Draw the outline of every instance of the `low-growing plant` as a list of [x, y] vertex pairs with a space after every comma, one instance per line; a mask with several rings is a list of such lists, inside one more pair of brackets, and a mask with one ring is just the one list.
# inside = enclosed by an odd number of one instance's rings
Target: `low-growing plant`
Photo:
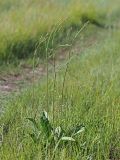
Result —
[[77, 125], [73, 127], [72, 127], [68, 130], [64, 130], [62, 126], [54, 127], [50, 121], [48, 115], [49, 114], [45, 111], [43, 111], [42, 116], [41, 116], [39, 121], [37, 121], [33, 118], [27, 118], [31, 123], [32, 121], [33, 128], [32, 133], [29, 133], [29, 135], [35, 144], [42, 144], [43, 148], [43, 152], [50, 149], [52, 152], [52, 158], [53, 160], [57, 149], [59, 148], [62, 149], [67, 146], [68, 142], [74, 142], [70, 144], [73, 145], [77, 145], [75, 146], [79, 147], [76, 139], [75, 140], [75, 136], [83, 132], [85, 129], [84, 125]]

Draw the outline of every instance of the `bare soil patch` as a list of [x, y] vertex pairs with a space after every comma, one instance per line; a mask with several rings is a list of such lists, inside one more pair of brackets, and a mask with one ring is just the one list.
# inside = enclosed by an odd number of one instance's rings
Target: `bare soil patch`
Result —
[[[16, 74], [9, 74], [9, 73], [6, 75], [0, 76], [0, 94], [9, 94], [13, 92], [18, 92], [26, 85], [28, 85], [39, 80], [44, 76], [46, 75], [46, 64], [39, 64], [38, 66], [34, 68], [34, 69], [28, 66], [22, 66], [21, 68], [21, 72]], [[76, 41], [74, 45], [73, 45], [71, 49], [69, 47], [67, 48], [62, 48], [56, 51], [56, 58], [55, 56], [56, 65], [58, 65], [64, 61], [68, 59], [69, 54], [70, 50], [74, 51], [74, 54], [78, 54], [83, 53], [81, 52], [87, 48], [88, 48], [96, 43], [98, 38], [97, 35], [92, 35], [86, 39], [79, 41], [81, 40]], [[53, 60], [52, 57], [49, 61], [49, 66], [53, 66]]]

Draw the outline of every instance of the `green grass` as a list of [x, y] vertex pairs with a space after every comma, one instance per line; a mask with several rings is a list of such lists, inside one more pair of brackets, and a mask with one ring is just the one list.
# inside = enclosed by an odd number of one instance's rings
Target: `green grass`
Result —
[[[5, 0], [0, 2], [0, 63], [7, 62], [14, 61], [18, 59], [29, 57], [33, 57], [36, 46], [36, 44], [40, 41], [40, 37], [50, 33], [53, 27], [60, 22], [62, 22], [62, 28], [56, 35], [54, 45], [55, 45], [63, 39], [64, 39], [66, 32], [72, 27], [74, 31], [75, 27], [80, 28], [82, 25], [82, 19], [84, 15], [91, 19], [96, 19], [101, 22], [105, 20], [106, 18], [110, 20], [112, 15], [118, 8], [117, 1], [119, 5], [118, 0], [112, 1], [113, 0], [101, 2], [100, 0], [98, 2], [89, 0], [89, 1], [78, 0], [74, 1], [63, 1], [33, 0], [30, 1], [26, 0], [17, 1], [19, 0]], [[37, 54], [41, 57], [45, 57], [45, 45], [43, 42], [38, 49]], [[67, 18], [67, 21], [64, 20]]]
[[[4, 111], [0, 117], [0, 159], [5, 160], [47, 160], [81, 160], [107, 160], [111, 159], [120, 160], [120, 100], [120, 82], [120, 33], [117, 29], [101, 30], [97, 33], [95, 27], [92, 26], [90, 30], [89, 26], [88, 29], [83, 36], [95, 33], [100, 37], [95, 45], [87, 48], [79, 54], [75, 55], [75, 50], [70, 59], [53, 69], [56, 72], [50, 73], [39, 82], [41, 83], [33, 84], [22, 91], [18, 96], [14, 95], [8, 99], [5, 100], [5, 104], [0, 104], [5, 107]], [[12, 0], [0, 1], [0, 53], [0, 63], [4, 63], [9, 62], [12, 58], [12, 64], [10, 64], [13, 72], [20, 72], [19, 67], [16, 69], [17, 64], [16, 59], [32, 57], [41, 36], [44, 38], [47, 33], [46, 40], [37, 49], [37, 54], [41, 57], [45, 57], [46, 53], [52, 53], [52, 49], [58, 45], [70, 42], [75, 34], [83, 24], [83, 18], [91, 20], [94, 19], [101, 23], [110, 24], [119, 17], [119, 0], [110, 0], [100, 1], [90, 0], [63, 1], [59, 1], [28, 0], [24, 1]], [[41, 139], [36, 144], [29, 135], [34, 129], [34, 125], [26, 118], [35, 118], [36, 121], [39, 122], [43, 109], [47, 111], [50, 117], [50, 121], [53, 127], [62, 126], [66, 133], [66, 136], [72, 136], [67, 134], [70, 129], [78, 124], [85, 126], [85, 130], [74, 139], [79, 143], [77, 148], [74, 142], [70, 142], [61, 144], [61, 147], [56, 148], [53, 142], [46, 150], [45, 145], [47, 138], [45, 139], [44, 134], [40, 137]], [[5, 67], [4, 65], [0, 74], [7, 74], [8, 70], [4, 73]], [[57, 32], [56, 30], [57, 26], [61, 20], [62, 24], [58, 28]], [[48, 39], [50, 43], [46, 45]], [[24, 63], [25, 59], [20, 62]], [[70, 28], [72, 27], [72, 35]], [[54, 31], [53, 35], [50, 31]], [[1, 98], [5, 98], [3, 94]]]
[[[76, 139], [79, 144], [79, 148], [74, 147], [72, 148], [74, 142], [69, 142], [67, 146], [59, 148], [55, 153], [55, 160], [63, 159], [64, 160], [75, 160], [79, 159], [84, 160], [88, 159], [103, 160], [110, 159], [110, 156], [116, 160], [120, 159], [120, 145], [119, 141], [120, 135], [120, 92], [119, 88], [120, 72], [120, 35], [120, 31], [110, 31], [104, 35], [104, 40], [90, 48], [85, 50], [84, 53], [77, 56], [72, 56], [67, 65], [64, 65], [57, 70], [56, 79], [54, 78], [54, 74], [49, 77], [49, 82], [46, 89], [46, 83], [44, 82], [37, 84], [25, 91], [17, 98], [13, 101], [9, 103], [7, 112], [1, 118], [1, 124], [4, 124], [4, 136], [3, 143], [0, 148], [0, 158], [7, 160], [11, 159], [28, 160], [32, 159], [41, 160], [43, 152], [43, 147], [42, 143], [35, 144], [28, 135], [32, 130], [32, 124], [25, 118], [30, 117], [35, 118], [38, 122], [42, 112], [44, 109], [49, 113], [51, 121], [53, 117], [53, 106], [54, 108], [54, 121], [52, 123], [54, 127], [61, 125], [66, 130], [77, 124], [83, 124], [85, 127], [85, 131], [80, 134]], [[53, 154], [53, 149], [52, 148], [44, 155], [50, 160]], [[46, 81], [45, 76], [42, 81]], [[45, 92], [48, 88], [48, 94]], [[67, 66], [67, 72], [65, 71]], [[64, 88], [63, 85], [63, 80], [64, 82]]]

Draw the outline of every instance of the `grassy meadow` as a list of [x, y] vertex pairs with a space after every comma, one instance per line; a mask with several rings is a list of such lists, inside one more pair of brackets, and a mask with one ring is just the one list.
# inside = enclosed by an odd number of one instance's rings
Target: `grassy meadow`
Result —
[[[46, 64], [47, 76], [43, 76], [41, 80], [36, 83], [32, 82], [31, 86], [26, 87], [18, 94], [13, 94], [12, 98], [9, 98], [2, 115], [0, 115], [0, 159], [3, 160], [120, 160], [120, 32], [118, 28], [109, 27], [119, 22], [119, 8], [120, 10], [119, 0], [97, 0], [78, 0], [74, 1], [54, 0], [21, 0], [20, 2], [17, 0], [0, 0], [0, 57], [1, 63], [13, 63], [18, 59], [27, 59], [31, 57], [38, 56], [42, 59], [47, 59]], [[59, 46], [64, 47], [71, 43], [80, 31], [81, 27], [89, 20], [89, 24], [82, 35], [88, 38], [92, 35], [93, 45], [86, 47], [82, 50], [75, 50], [74, 43], [69, 52], [69, 58], [57, 66], [54, 62], [52, 73], [49, 73], [49, 54], [54, 54], [53, 50]], [[92, 24], [94, 20], [108, 27], [101, 28]], [[77, 39], [77, 43], [82, 45], [80, 37], [81, 33]], [[96, 40], [94, 35], [99, 38]]]
[[[0, 3], [0, 63], [4, 62], [11, 62], [11, 59], [15, 61], [17, 59], [22, 59], [28, 57], [33, 57], [35, 49], [37, 48], [37, 55], [40, 57], [45, 57], [46, 44], [45, 41], [49, 36], [52, 31], [53, 27], [58, 28], [56, 35], [54, 38], [54, 47], [63, 40], [64, 42], [66, 35], [70, 37], [71, 32], [77, 28], [78, 29], [83, 25], [84, 21], [91, 19], [95, 19], [101, 22], [102, 20], [105, 24], [105, 20], [110, 21], [111, 15], [119, 11], [119, 7], [115, 4], [119, 3], [119, 0], [114, 0], [115, 3], [111, 0], [102, 1], [98, 0], [97, 2], [94, 0], [90, 0], [86, 1], [82, 0], [71, 1], [49, 0], [20, 0], [22, 1], [14, 0], [1, 0]], [[53, 48], [53, 44], [49, 43], [49, 48]]]
[[[79, 159], [84, 160], [88, 159], [105, 160], [112, 158], [119, 160], [120, 156], [120, 145], [119, 141], [120, 135], [120, 92], [119, 88], [120, 70], [120, 54], [119, 56], [120, 48], [120, 32], [116, 32], [111, 35], [106, 35], [107, 38], [99, 44], [97, 44], [88, 50], [86, 49], [84, 54], [72, 57], [67, 64], [67, 73], [66, 70], [66, 65], [56, 73], [56, 79], [54, 76], [50, 77], [46, 89], [46, 83], [42, 83], [34, 85], [34, 89], [32, 88], [25, 91], [15, 100], [9, 103], [7, 111], [1, 119], [4, 125], [3, 131], [5, 135], [3, 143], [0, 149], [1, 154], [0, 155], [1, 159], [14, 159], [12, 160], [21, 159], [34, 159], [38, 160], [47, 159], [51, 160], [55, 150], [55, 154], [54, 159], [73, 160]], [[68, 130], [70, 130], [77, 125], [85, 126], [83, 132], [73, 137], [78, 143], [79, 148], [75, 146], [76, 142], [70, 141], [67, 143], [61, 143], [60, 148], [55, 149], [56, 144], [52, 144], [50, 140], [42, 133], [42, 127], [40, 130], [40, 138], [37, 142], [29, 135], [33, 133], [38, 134], [34, 123], [26, 118], [35, 118], [36, 122], [41, 126], [40, 118], [44, 109], [49, 113], [50, 118], [50, 122], [54, 127], [61, 126], [66, 134], [63, 136], [71, 136]], [[64, 87], [62, 86], [64, 81]], [[48, 146], [45, 146], [46, 142]]]

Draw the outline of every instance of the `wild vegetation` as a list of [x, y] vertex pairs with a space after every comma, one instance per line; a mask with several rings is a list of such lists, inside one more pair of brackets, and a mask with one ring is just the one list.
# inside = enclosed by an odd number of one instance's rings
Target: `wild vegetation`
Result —
[[[6, 0], [0, 2], [0, 9], [2, 22], [0, 25], [1, 30], [0, 32], [1, 40], [0, 45], [1, 63], [6, 62], [12, 63], [18, 59], [32, 57], [33, 67], [36, 57], [44, 58], [46, 67], [46, 74], [40, 82], [34, 83], [35, 76], [33, 68], [33, 82], [30, 87], [26, 87], [17, 95], [13, 95], [5, 107], [3, 113], [0, 117], [0, 159], [3, 160], [86, 160], [120, 160], [120, 101], [120, 68], [120, 34], [119, 27], [114, 27], [115, 23], [119, 24], [119, 10], [120, 6], [118, 0], [100, 1], [91, 0], [87, 1], [80, 0], [72, 1], [54, 1], [32, 0], [24, 2], [23, 0]], [[68, 47], [68, 59], [64, 61], [61, 65], [56, 65], [54, 50], [58, 47]], [[89, 41], [86, 40], [87, 46], [82, 50], [75, 50], [77, 46], [74, 47], [75, 42], [82, 47], [82, 36], [88, 38], [92, 35], [90, 42], [94, 45], [89, 46]], [[49, 74], [49, 62], [52, 55], [53, 70]], [[85, 29], [84, 34], [80, 33]]]
[[[41, 57], [45, 57], [45, 44], [42, 42], [47, 38], [54, 26], [62, 24], [62, 26], [57, 32], [55, 39], [55, 43], [57, 43], [66, 37], [66, 34], [68, 34], [68, 30], [72, 29], [73, 30], [82, 26], [84, 21], [92, 19], [101, 22], [105, 17], [109, 18], [116, 8], [116, 6], [111, 0], [103, 2], [99, 0], [98, 2], [89, 0], [89, 1], [78, 0], [74, 1], [63, 1], [45, 0], [47, 1], [41, 0], [24, 0], [19, 1], [17, 0], [5, 0], [0, 2], [0, 40], [0, 58], [2, 61], [4, 60], [8, 62], [12, 59], [19, 59], [32, 56], [33, 58], [33, 53], [39, 42], [40, 46], [36, 54]], [[112, 2], [112, 8], [110, 7]], [[117, 4], [118, 0], [116, 0]]]

